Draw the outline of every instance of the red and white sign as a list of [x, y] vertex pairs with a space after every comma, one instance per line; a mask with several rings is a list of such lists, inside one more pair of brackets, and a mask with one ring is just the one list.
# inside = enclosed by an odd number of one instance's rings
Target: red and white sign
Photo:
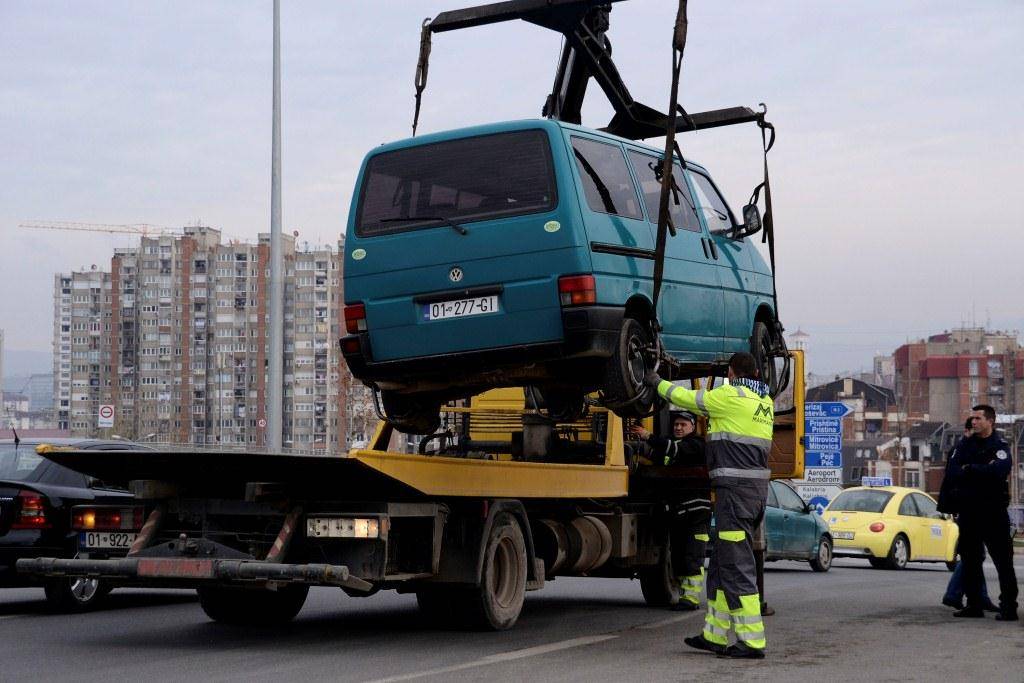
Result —
[[260, 428], [265, 428], [267, 424], [267, 423], [266, 419], [262, 418], [260, 418], [257, 423]]
[[112, 428], [114, 425], [114, 406], [109, 404], [99, 405], [97, 427], [100, 428]]

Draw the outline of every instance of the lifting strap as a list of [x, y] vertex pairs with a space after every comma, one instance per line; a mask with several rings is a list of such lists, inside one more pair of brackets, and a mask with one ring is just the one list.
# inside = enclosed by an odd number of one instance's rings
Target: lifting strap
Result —
[[[755, 188], [748, 204], [756, 205], [761, 189], [764, 188], [765, 200], [765, 212], [762, 222], [763, 230], [762, 243], [767, 243], [772, 274], [774, 315], [777, 324], [780, 320], [778, 309], [778, 300], [776, 282], [776, 268], [773, 214], [768, 163], [768, 153], [774, 145], [776, 137], [774, 126], [765, 120], [764, 116], [767, 110], [765, 103], [760, 103], [762, 110], [758, 116], [757, 123], [761, 131], [764, 159], [764, 181]], [[770, 137], [766, 134], [770, 131]]]
[[673, 187], [673, 151], [678, 148], [675, 141], [676, 117], [679, 110], [678, 101], [679, 82], [688, 24], [686, 11], [687, 0], [680, 0], [678, 8], [673, 37], [672, 68], [672, 79], [669, 108], [666, 124], [666, 141], [664, 155], [662, 161], [661, 186], [655, 254], [652, 300], [656, 327], [660, 328], [657, 318], [657, 307], [663, 278], [665, 251], [668, 232], [675, 236], [676, 230], [670, 219], [669, 212], [669, 194]]
[[431, 20], [428, 16], [422, 23], [420, 49], [415, 78], [415, 109], [412, 127], [412, 136], [415, 137], [420, 113], [422, 93], [426, 86], [427, 82], [429, 63], [429, 58], [431, 50], [431, 31], [430, 26]]

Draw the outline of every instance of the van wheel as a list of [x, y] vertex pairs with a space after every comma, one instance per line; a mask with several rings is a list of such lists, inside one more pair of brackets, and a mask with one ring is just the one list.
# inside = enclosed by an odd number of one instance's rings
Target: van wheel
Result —
[[381, 398], [384, 411], [390, 423], [399, 431], [404, 433], [424, 435], [435, 433], [440, 425], [440, 410], [441, 402], [428, 395], [402, 394], [391, 391], [381, 391]]
[[754, 356], [759, 373], [759, 379], [767, 384], [773, 397], [776, 394], [779, 383], [778, 370], [771, 354], [775, 345], [772, 334], [765, 322], [757, 321], [754, 325], [751, 337], [750, 352]]
[[625, 317], [620, 333], [617, 345], [606, 365], [604, 384], [603, 388], [607, 404], [619, 417], [636, 417], [649, 414], [655, 394], [644, 385], [644, 378], [648, 370], [653, 369], [647, 350], [651, 343], [650, 332], [637, 320]]

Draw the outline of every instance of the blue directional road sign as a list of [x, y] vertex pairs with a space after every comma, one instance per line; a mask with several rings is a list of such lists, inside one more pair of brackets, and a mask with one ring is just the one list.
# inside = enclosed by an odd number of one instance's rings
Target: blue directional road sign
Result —
[[841, 449], [842, 445], [842, 418], [852, 410], [842, 402], [813, 402], [805, 404], [805, 468], [828, 468], [837, 469], [842, 467]]

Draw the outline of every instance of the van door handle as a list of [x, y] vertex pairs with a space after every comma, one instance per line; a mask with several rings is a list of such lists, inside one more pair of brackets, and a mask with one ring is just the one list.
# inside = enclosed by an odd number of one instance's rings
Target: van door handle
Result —
[[702, 248], [704, 252], [704, 255], [706, 259], [710, 258], [709, 250], [708, 249], [707, 242], [706, 238], [701, 238]]
[[713, 240], [709, 238], [708, 241], [711, 251], [712, 255], [715, 260], [718, 260], [719, 256], [718, 255], [717, 249]]

